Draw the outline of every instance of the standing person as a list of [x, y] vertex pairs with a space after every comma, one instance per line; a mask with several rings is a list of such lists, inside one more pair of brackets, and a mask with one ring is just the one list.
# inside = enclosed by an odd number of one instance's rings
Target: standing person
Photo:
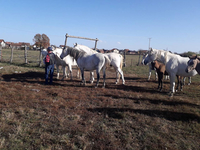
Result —
[[[45, 83], [46, 85], [49, 84], [51, 85], [53, 80], [54, 67], [55, 61], [55, 55], [56, 54], [52, 53], [52, 48], [50, 47], [48, 47], [47, 50], [48, 53], [44, 59], [45, 65]], [[48, 83], [48, 76], [50, 76], [50, 80]]]

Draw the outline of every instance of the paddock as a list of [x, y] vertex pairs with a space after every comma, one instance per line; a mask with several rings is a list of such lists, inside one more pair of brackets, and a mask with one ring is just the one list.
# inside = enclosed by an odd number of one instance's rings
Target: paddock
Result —
[[[134, 56], [128, 55], [126, 65], [123, 69], [126, 82], [125, 86], [120, 82], [118, 85], [114, 84], [115, 78], [115, 72], [111, 69], [107, 69], [106, 88], [102, 89], [101, 87], [96, 88], [89, 83], [85, 86], [80, 85], [80, 80], [75, 78], [73, 80], [67, 79], [63, 81], [56, 79], [56, 70], [54, 73], [54, 85], [44, 85], [44, 68], [25, 65], [10, 64], [4, 62], [0, 64], [4, 68], [0, 70], [0, 121], [0, 148], [9, 149], [11, 145], [17, 149], [153, 149], [199, 149], [200, 145], [200, 103], [199, 99], [200, 95], [200, 76], [192, 77], [192, 84], [184, 86], [183, 92], [179, 92], [171, 99], [167, 94], [169, 87], [169, 81], [164, 80], [163, 93], [157, 92], [157, 81], [152, 80], [147, 81], [148, 66], [136, 65], [138, 56]], [[89, 73], [86, 71], [86, 80], [89, 79]], [[135, 60], [134, 65], [131, 66], [131, 59]], [[101, 78], [99, 85], [104, 82]]]

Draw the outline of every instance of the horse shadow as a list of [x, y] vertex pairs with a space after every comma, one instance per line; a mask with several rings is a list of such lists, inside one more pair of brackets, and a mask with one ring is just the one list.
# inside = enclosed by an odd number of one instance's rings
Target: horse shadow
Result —
[[[111, 89], [116, 89], [126, 91], [141, 92], [141, 93], [146, 92], [148, 92], [152, 94], [157, 93], [159, 92], [154, 88], [151, 88], [138, 86], [136, 85], [137, 86], [133, 85], [116, 85], [108, 84], [107, 83], [106, 88]], [[162, 94], [165, 93], [163, 94], [167, 94], [167, 92], [163, 91], [162, 90]]]
[[[199, 105], [186, 102], [182, 101], [175, 101], [177, 100], [170, 101], [158, 99], [154, 99], [139, 97], [134, 97], [132, 98], [127, 98], [129, 99], [131, 100], [135, 103], [141, 103], [146, 101], [152, 104], [156, 105], [160, 105], [160, 104], [168, 106], [176, 106], [183, 105], [192, 107], [196, 107], [200, 108], [200, 106]], [[108, 97], [109, 98], [111, 97], [115, 99], [128, 99], [126, 98], [128, 97], [124, 97], [115, 95], [108, 94], [110, 95], [104, 95], [104, 97]]]
[[44, 79], [44, 73], [38, 72], [28, 72], [24, 73], [18, 73], [8, 74], [2, 75], [2, 77], [4, 80], [5, 81], [9, 82], [14, 80], [16, 81], [25, 82], [31, 79], [35, 79], [36, 80], [40, 79]]
[[121, 113], [125, 112], [129, 112], [138, 114], [142, 114], [151, 117], [155, 117], [164, 118], [170, 121], [183, 121], [181, 122], [197, 121], [199, 124], [200, 120], [200, 117], [198, 115], [189, 113], [179, 112], [170, 111], [158, 110], [147, 110], [139, 109], [121, 108], [111, 108], [105, 107], [103, 108], [88, 108], [87, 110], [94, 113], [103, 113], [103, 114], [108, 116], [108, 117], [116, 119], [123, 119], [124, 117]]

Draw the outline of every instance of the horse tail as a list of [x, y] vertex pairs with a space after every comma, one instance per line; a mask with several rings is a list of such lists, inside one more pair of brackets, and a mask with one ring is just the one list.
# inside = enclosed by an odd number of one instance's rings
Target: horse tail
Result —
[[108, 56], [106, 55], [104, 55], [105, 61], [105, 65], [103, 66], [110, 66], [111, 61], [110, 60]]
[[123, 59], [124, 59], [122, 55], [120, 54], [121, 61], [120, 64], [120, 68], [122, 71], [123, 63]]

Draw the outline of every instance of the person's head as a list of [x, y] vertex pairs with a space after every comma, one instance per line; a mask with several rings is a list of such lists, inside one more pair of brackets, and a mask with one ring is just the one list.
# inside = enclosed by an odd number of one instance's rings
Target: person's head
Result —
[[47, 50], [49, 52], [53, 51], [52, 50], [52, 47], [48, 47]]

